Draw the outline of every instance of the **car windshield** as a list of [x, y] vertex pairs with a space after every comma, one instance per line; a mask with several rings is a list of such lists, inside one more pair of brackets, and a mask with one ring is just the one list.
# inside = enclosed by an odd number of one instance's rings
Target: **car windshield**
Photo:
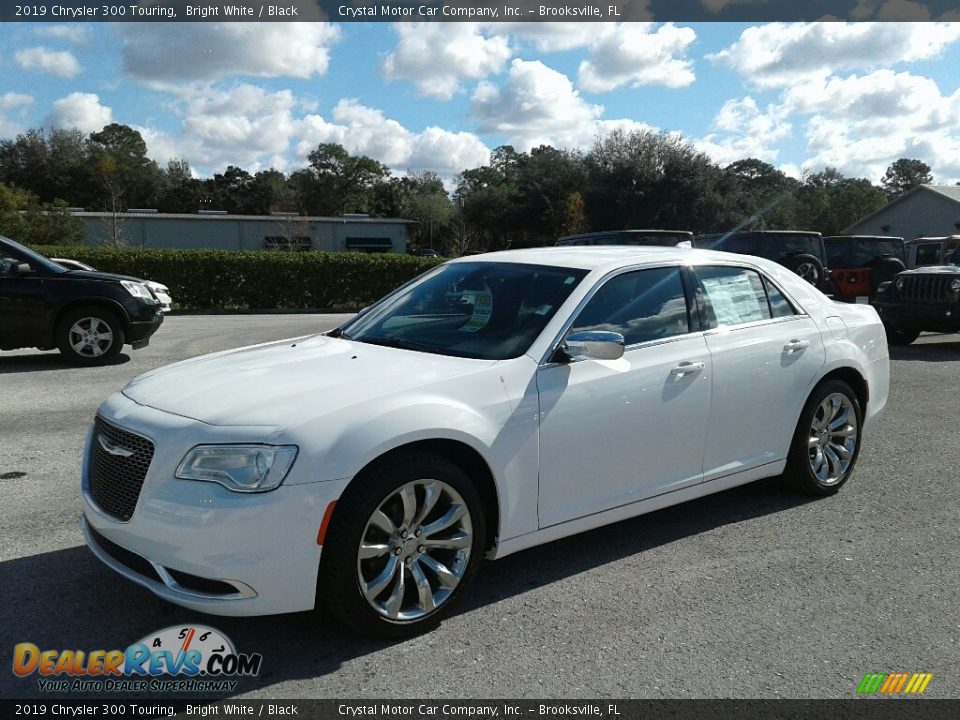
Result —
[[525, 352], [586, 274], [585, 270], [513, 263], [477, 262], [458, 262], [441, 266], [413, 283], [398, 290], [346, 325], [339, 332], [341, 337], [366, 343], [468, 358], [499, 360], [518, 356]]
[[66, 272], [65, 268], [30, 249], [6, 237], [0, 236], [0, 253], [5, 257], [9, 257], [19, 261], [29, 263], [33, 268], [41, 267], [49, 271], [57, 273], [62, 273]]
[[906, 259], [903, 243], [892, 239], [862, 238], [824, 238], [828, 262], [830, 268], [857, 268], [864, 267], [875, 260], [887, 257], [893, 257], [905, 263]]

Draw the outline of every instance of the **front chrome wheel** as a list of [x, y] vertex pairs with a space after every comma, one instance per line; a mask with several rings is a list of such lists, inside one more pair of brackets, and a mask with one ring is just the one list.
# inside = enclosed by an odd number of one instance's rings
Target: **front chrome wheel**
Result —
[[825, 486], [831, 486], [840, 482], [845, 476], [855, 456], [858, 434], [858, 424], [857, 413], [851, 399], [843, 393], [835, 392], [825, 397], [814, 412], [808, 435], [808, 458], [811, 471], [819, 483]]
[[414, 621], [425, 617], [440, 608], [455, 592], [469, 564], [473, 541], [473, 524], [469, 507], [462, 497], [451, 485], [437, 479], [417, 479], [404, 484], [389, 494], [368, 519], [362, 534], [356, 557], [357, 578], [362, 595], [379, 615], [391, 621]]

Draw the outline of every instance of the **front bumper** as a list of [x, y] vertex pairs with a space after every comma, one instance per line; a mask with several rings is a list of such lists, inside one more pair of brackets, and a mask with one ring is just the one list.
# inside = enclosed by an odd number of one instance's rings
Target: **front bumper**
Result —
[[922, 330], [941, 332], [955, 332], [960, 331], [960, 305], [943, 303], [903, 302], [881, 301], [874, 302], [875, 308], [885, 324], [901, 327], [918, 328]]
[[163, 322], [164, 318], [161, 304], [155, 304], [147, 306], [143, 306], [137, 314], [131, 314], [131, 320], [127, 329], [127, 342], [136, 348], [146, 346], [150, 338], [159, 328]]
[[321, 547], [317, 545], [317, 536], [326, 506], [340, 494], [346, 481], [283, 485], [272, 492], [253, 494], [232, 493], [216, 483], [180, 480], [173, 474], [182, 457], [194, 445], [211, 442], [249, 442], [257, 435], [264, 442], [263, 428], [216, 427], [142, 406], [116, 395], [101, 407], [100, 415], [110, 423], [149, 438], [156, 448], [131, 518], [125, 522], [99, 508], [89, 489], [89, 462], [93, 433], [87, 439], [82, 482], [84, 509], [80, 523], [90, 550], [110, 568], [171, 602], [202, 612], [235, 616], [260, 615], [308, 610], [314, 607]]

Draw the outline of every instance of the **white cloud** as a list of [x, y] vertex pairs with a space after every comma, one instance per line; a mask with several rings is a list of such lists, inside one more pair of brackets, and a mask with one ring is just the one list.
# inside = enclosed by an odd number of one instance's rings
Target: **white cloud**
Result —
[[86, 43], [89, 38], [91, 30], [89, 25], [78, 24], [76, 25], [41, 25], [36, 27], [34, 31], [37, 36], [72, 43], [78, 45]]
[[555, 52], [587, 47], [616, 29], [616, 23], [574, 22], [519, 22], [513, 23], [503, 22], [501, 23], [489, 23], [485, 27], [492, 34], [509, 36], [520, 41], [528, 43], [541, 52]]
[[32, 104], [34, 100], [33, 96], [19, 93], [6, 93], [0, 97], [0, 111], [3, 111]]
[[575, 89], [567, 76], [550, 68], [538, 61], [526, 61], [514, 59], [506, 82], [500, 88], [484, 81], [477, 88], [472, 99], [472, 110], [481, 131], [504, 134], [523, 150], [541, 144], [566, 146], [580, 145], [590, 140], [595, 133], [596, 121], [602, 113], [603, 106], [587, 104]]
[[16, 135], [23, 130], [23, 125], [19, 122], [6, 117], [7, 111], [14, 110], [21, 113], [35, 101], [32, 96], [20, 93], [6, 93], [0, 96], [0, 138], [8, 138]]
[[827, 23], [791, 24], [777, 23], [747, 28], [732, 46], [707, 58], [728, 65], [740, 73], [751, 83], [761, 88], [788, 87], [798, 83], [826, 77], [838, 71], [854, 69], [872, 69], [936, 57], [947, 45], [960, 39], [960, 23]]
[[772, 105], [762, 111], [752, 96], [741, 99], [731, 99], [724, 104], [713, 120], [712, 133], [693, 143], [697, 149], [708, 154], [721, 166], [738, 160], [752, 157], [773, 163], [779, 155], [778, 144], [792, 133], [792, 125], [787, 121], [785, 109]]
[[46, 120], [46, 124], [55, 127], [67, 129], [77, 129], [86, 134], [100, 131], [104, 126], [113, 122], [112, 112], [111, 108], [101, 104], [99, 96], [91, 93], [75, 92], [54, 102], [52, 111]]
[[505, 37], [485, 37], [480, 31], [482, 26], [474, 23], [437, 23], [398, 23], [394, 27], [399, 39], [395, 50], [384, 57], [381, 66], [384, 76], [389, 79], [404, 79], [413, 81], [420, 95], [449, 100], [460, 88], [461, 80], [478, 80], [501, 71], [511, 52]]
[[395, 120], [386, 117], [381, 110], [364, 106], [354, 99], [343, 99], [333, 108], [332, 123], [317, 115], [309, 115], [301, 122], [297, 150], [298, 157], [304, 158], [321, 143], [340, 143], [351, 153], [368, 155], [386, 164], [396, 173], [433, 171], [448, 180], [461, 171], [488, 162], [490, 151], [476, 135], [465, 132], [453, 132], [434, 126], [428, 127], [420, 133], [412, 132]]
[[342, 31], [336, 26], [325, 23], [123, 23], [118, 26], [117, 32], [123, 40], [122, 57], [124, 70], [138, 79], [163, 83], [185, 80], [215, 80], [226, 76], [291, 77], [305, 79], [326, 73], [329, 65], [330, 47], [338, 41]]
[[944, 96], [933, 80], [907, 72], [898, 73], [888, 70], [879, 70], [863, 76], [834, 77], [822, 82], [812, 82], [789, 89], [783, 93], [783, 107], [787, 112], [812, 115], [806, 132], [808, 157], [803, 164], [804, 169], [820, 169], [827, 165], [838, 167], [847, 174], [879, 180], [887, 166], [899, 157], [909, 157], [922, 160], [933, 167], [939, 181], [953, 182], [960, 177], [960, 89]]
[[579, 68], [578, 84], [581, 89], [595, 93], [608, 92], [625, 85], [636, 87], [651, 85], [659, 85], [675, 88], [689, 85], [694, 82], [693, 62], [682, 56], [697, 37], [692, 28], [675, 26], [671, 22], [655, 29], [652, 24], [638, 23], [621, 24], [616, 30], [599, 38], [591, 47], [589, 59], [582, 61]]
[[79, 74], [82, 70], [78, 61], [70, 52], [50, 50], [44, 47], [34, 47], [16, 52], [14, 56], [17, 64], [25, 70], [44, 72], [63, 77], [72, 78]]

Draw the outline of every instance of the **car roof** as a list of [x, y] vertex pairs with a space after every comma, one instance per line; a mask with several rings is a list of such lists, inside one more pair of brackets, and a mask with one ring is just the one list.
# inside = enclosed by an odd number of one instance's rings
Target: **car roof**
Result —
[[700, 264], [711, 261], [729, 262], [736, 261], [762, 262], [762, 259], [731, 253], [701, 249], [654, 246], [609, 245], [605, 246], [567, 246], [509, 250], [486, 253], [482, 255], [460, 258], [450, 262], [491, 262], [532, 264], [592, 270], [600, 268], [610, 269], [648, 263], [683, 263]]

